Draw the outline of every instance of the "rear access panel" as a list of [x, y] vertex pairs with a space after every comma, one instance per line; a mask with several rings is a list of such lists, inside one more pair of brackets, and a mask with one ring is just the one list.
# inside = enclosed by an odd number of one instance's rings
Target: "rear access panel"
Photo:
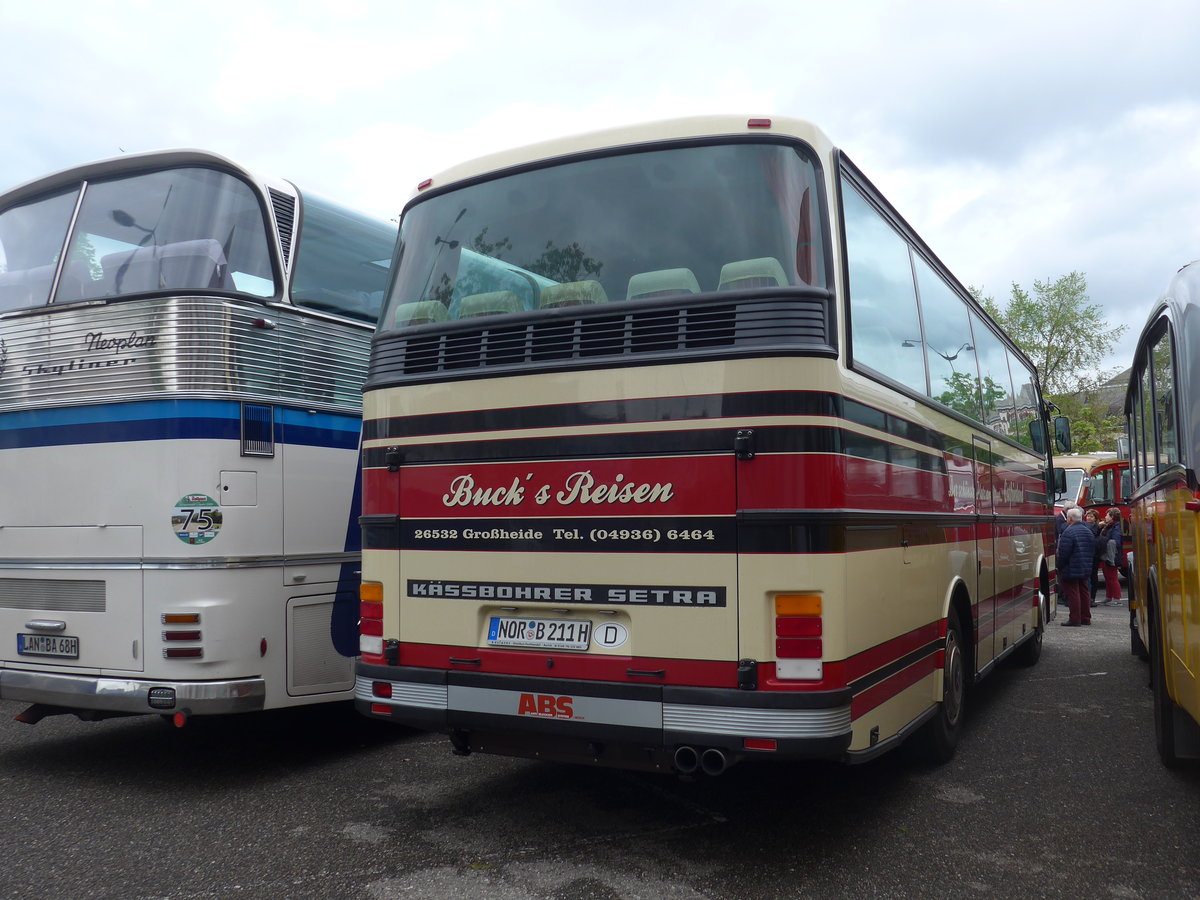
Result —
[[141, 526], [0, 527], [0, 636], [0, 661], [11, 667], [48, 668], [71, 667], [133, 671], [143, 671], [143, 598], [141, 569], [142, 535]]

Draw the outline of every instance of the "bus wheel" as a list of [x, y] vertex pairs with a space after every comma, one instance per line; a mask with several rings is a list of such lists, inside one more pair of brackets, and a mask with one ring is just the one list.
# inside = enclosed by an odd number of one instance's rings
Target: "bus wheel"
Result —
[[1147, 626], [1149, 631], [1150, 653], [1149, 663], [1151, 686], [1153, 693], [1155, 735], [1157, 748], [1162, 763], [1169, 768], [1177, 768], [1182, 761], [1176, 750], [1175, 720], [1176, 706], [1169, 696], [1166, 684], [1165, 662], [1156, 598], [1149, 597], [1150, 604], [1147, 609]]
[[916, 752], [925, 760], [934, 763], [948, 762], [954, 755], [961, 732], [966, 695], [966, 663], [963, 645], [963, 636], [957, 610], [951, 606], [947, 621], [947, 632], [944, 645], [943, 696], [933, 717], [923, 725], [914, 737]]
[[1049, 600], [1045, 594], [1039, 594], [1039, 622], [1035, 628], [1033, 636], [1028, 638], [1016, 651], [1013, 658], [1017, 665], [1029, 667], [1037, 663], [1041, 655], [1046, 622], [1049, 610]]

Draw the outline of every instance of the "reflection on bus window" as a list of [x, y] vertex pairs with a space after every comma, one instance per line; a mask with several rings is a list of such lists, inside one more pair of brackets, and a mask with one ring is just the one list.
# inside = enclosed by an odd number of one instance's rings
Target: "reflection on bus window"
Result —
[[[818, 194], [820, 179], [813, 163], [795, 147], [734, 144], [623, 154], [513, 175], [476, 185], [467, 205], [454, 195], [435, 196], [413, 207], [402, 222], [398, 259], [413, 255], [421, 265], [401, 267], [381, 328], [533, 309], [763, 287], [827, 286]], [[445, 315], [431, 315], [427, 303], [440, 304]]]
[[[0, 214], [0, 312], [43, 305], [48, 302], [54, 275], [78, 194], [76, 189], [48, 198], [9, 209]], [[86, 258], [80, 264], [87, 266]]]
[[381, 308], [396, 232], [375, 220], [317, 196], [305, 194], [302, 209], [302, 220], [291, 291], [293, 299], [299, 305], [374, 322]]
[[259, 296], [272, 296], [276, 291], [260, 204], [251, 188], [235, 177], [212, 169], [180, 168], [87, 185], [56, 302], [117, 296], [160, 290], [242, 291]]
[[923, 388], [926, 384], [925, 362], [919, 348], [921, 334], [908, 244], [876, 210], [848, 182], [844, 182], [843, 194], [847, 255], [849, 265], [852, 337], [854, 360], [902, 383]]
[[1176, 433], [1172, 359], [1171, 361], [1170, 331], [1165, 329], [1151, 351], [1151, 359], [1153, 370], [1154, 400], [1158, 457], [1160, 467], [1171, 465], [1178, 461]]

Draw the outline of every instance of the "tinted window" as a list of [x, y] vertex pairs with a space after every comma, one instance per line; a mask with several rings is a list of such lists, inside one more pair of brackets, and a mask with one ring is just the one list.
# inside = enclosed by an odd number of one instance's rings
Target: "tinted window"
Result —
[[1040, 407], [1035, 375], [1032, 369], [1010, 350], [1008, 356], [1009, 370], [1012, 378], [1015, 404], [1014, 431], [1013, 435], [1020, 443], [1032, 448], [1033, 444], [1030, 426], [1038, 420]]
[[909, 248], [906, 241], [858, 191], [852, 184], [843, 179], [843, 207], [849, 277], [851, 333], [854, 361], [926, 393], [927, 386], [924, 356], [919, 349], [922, 341]]
[[276, 290], [268, 248], [268, 232], [258, 198], [248, 185], [230, 175], [210, 169], [186, 168], [149, 173], [88, 185], [72, 237], [68, 259], [55, 301], [60, 302], [164, 290], [204, 290], [237, 291], [258, 296], [272, 296]]
[[0, 312], [42, 305], [48, 302], [54, 274], [66, 237], [67, 230], [79, 191], [74, 189], [68, 192], [0, 212]]
[[1153, 373], [1154, 408], [1157, 455], [1156, 467], [1160, 469], [1179, 461], [1176, 438], [1177, 430], [1175, 399], [1170, 333], [1169, 329], [1163, 332], [1151, 349], [1151, 361]]
[[915, 265], [925, 332], [924, 348], [930, 375], [930, 396], [946, 405], [975, 419], [979, 418], [978, 400], [974, 389], [975, 369], [974, 348], [967, 305], [960, 295], [920, 257], [916, 257]]
[[394, 227], [318, 197], [305, 194], [291, 291], [293, 300], [300, 305], [333, 312], [372, 322], [377, 319], [381, 307], [396, 234]]
[[480, 182], [417, 203], [406, 212], [401, 223], [396, 280], [382, 328], [488, 314], [672, 295], [804, 285], [826, 286], [819, 175], [813, 162], [795, 146], [740, 143], [632, 153], [570, 162]]
[[983, 414], [982, 422], [1001, 434], [1014, 435], [1016, 405], [1014, 400], [1006, 350], [1000, 340], [980, 317], [972, 313], [972, 322], [979, 368], [979, 391]]

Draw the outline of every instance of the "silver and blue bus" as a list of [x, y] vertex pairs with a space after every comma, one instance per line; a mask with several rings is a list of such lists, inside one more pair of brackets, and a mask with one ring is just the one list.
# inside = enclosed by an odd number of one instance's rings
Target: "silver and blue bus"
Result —
[[29, 703], [17, 718], [30, 723], [62, 711], [88, 718], [156, 712], [183, 724], [190, 715], [230, 713], [346, 699], [353, 695], [359, 555], [358, 484], [362, 383], [395, 241], [395, 226], [302, 191], [290, 182], [260, 178], [209, 151], [179, 150], [121, 156], [52, 174], [0, 194], [0, 698]]

